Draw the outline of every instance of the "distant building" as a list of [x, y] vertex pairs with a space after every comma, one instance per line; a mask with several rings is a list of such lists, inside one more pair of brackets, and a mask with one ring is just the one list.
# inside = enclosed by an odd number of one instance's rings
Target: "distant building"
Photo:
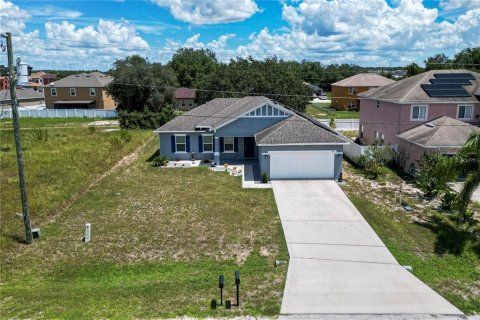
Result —
[[331, 85], [332, 89], [331, 96], [331, 106], [336, 109], [341, 110], [360, 110], [360, 102], [358, 96], [359, 93], [367, 91], [371, 89], [395, 83], [395, 81], [374, 73], [361, 73], [334, 83]]
[[45, 90], [45, 100], [47, 108], [64, 109], [74, 108], [89, 109], [116, 109], [116, 104], [113, 98], [107, 94], [105, 88], [114, 78], [99, 72], [93, 72], [91, 73], [84, 73], [73, 75], [48, 84], [44, 86]]
[[397, 80], [403, 78], [407, 76], [407, 71], [405, 70], [396, 70], [392, 72], [391, 75], [392, 78]]
[[185, 111], [189, 111], [197, 106], [195, 102], [196, 95], [196, 91], [197, 90], [188, 88], [182, 87], [175, 89], [174, 96], [174, 98], [175, 108], [179, 110]]
[[[40, 107], [45, 105], [45, 100], [43, 92], [39, 92], [31, 88], [17, 88], [16, 93], [17, 101], [20, 107]], [[9, 89], [0, 90], [0, 106], [3, 110], [3, 108], [10, 108], [11, 104], [10, 91]]]
[[33, 73], [29, 76], [29, 87], [30, 85], [33, 87], [43, 86], [53, 82], [56, 81], [57, 76], [55, 74], [51, 74], [43, 72], [44, 71], [41, 71]]
[[8, 76], [1, 76], [0, 79], [0, 90], [4, 90], [9, 89], [9, 81]]

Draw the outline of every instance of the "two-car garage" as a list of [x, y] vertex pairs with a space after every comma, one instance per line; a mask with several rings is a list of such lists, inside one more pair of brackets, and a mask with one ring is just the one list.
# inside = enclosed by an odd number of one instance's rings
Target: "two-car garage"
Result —
[[270, 159], [270, 179], [333, 179], [335, 175], [335, 150], [318, 151], [314, 150], [306, 151], [270, 151], [268, 155]]

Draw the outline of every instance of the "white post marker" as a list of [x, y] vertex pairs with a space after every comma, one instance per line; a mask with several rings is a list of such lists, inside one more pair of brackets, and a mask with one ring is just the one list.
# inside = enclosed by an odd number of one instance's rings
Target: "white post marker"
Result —
[[85, 231], [84, 242], [86, 243], [90, 242], [91, 238], [91, 225], [90, 223], [86, 223], [85, 226]]

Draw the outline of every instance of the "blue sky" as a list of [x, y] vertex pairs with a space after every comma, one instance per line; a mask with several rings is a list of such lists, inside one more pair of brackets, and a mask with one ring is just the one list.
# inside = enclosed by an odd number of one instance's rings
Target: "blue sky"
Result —
[[[0, 31], [14, 33], [15, 54], [37, 69], [97, 68], [103, 70], [109, 69], [114, 61], [136, 52], [154, 61], [167, 62], [178, 48], [185, 46], [196, 48], [208, 48], [216, 52], [219, 60], [226, 61], [237, 56], [252, 56], [259, 59], [275, 55], [280, 58], [296, 60], [315, 60], [326, 64], [335, 63], [353, 63], [366, 66], [399, 66], [414, 62], [420, 63], [427, 57], [441, 52], [451, 56], [465, 47], [480, 46], [480, 0], [294, 0], [274, 1], [238, 0], [216, 0], [86, 1], [30, 1], [0, 0]], [[0, 64], [6, 64], [6, 55], [0, 55]]]

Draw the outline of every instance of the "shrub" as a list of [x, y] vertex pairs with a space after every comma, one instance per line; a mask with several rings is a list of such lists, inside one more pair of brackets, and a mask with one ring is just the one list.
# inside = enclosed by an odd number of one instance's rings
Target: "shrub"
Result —
[[169, 160], [168, 157], [164, 156], [156, 156], [152, 161], [152, 166], [154, 167], [158, 167], [167, 165]]
[[145, 110], [142, 112], [136, 112], [120, 111], [118, 114], [119, 123], [122, 129], [155, 129], [161, 126], [175, 117], [174, 110], [170, 107], [166, 107], [158, 112], [154, 112], [149, 110]]
[[32, 133], [35, 140], [41, 142], [41, 141], [46, 142], [48, 141], [48, 130], [47, 128], [43, 129], [38, 128], [32, 130]]
[[125, 142], [120, 137], [116, 136], [112, 136], [109, 138], [109, 142], [113, 148], [123, 148]]
[[354, 161], [358, 164], [358, 166], [365, 170], [368, 177], [375, 179], [381, 174], [383, 167], [388, 166], [394, 166], [397, 155], [396, 152], [389, 147], [385, 146], [369, 146], [362, 155], [355, 157]]
[[267, 173], [263, 172], [265, 173], [262, 173], [261, 178], [261, 182], [263, 183], [267, 183], [268, 181], [268, 177]]
[[329, 122], [329, 126], [333, 129], [337, 128], [336, 127], [336, 123], [335, 118], [332, 117]]
[[415, 176], [417, 185], [424, 193], [425, 198], [430, 199], [434, 198], [441, 192], [447, 189], [446, 182], [451, 179], [447, 169], [449, 167], [450, 159], [445, 156], [438, 154], [425, 154], [421, 156], [420, 164], [420, 168]]
[[89, 133], [91, 134], [95, 133], [97, 128], [95, 128], [97, 127], [93, 125], [89, 125], [88, 128]]
[[451, 211], [452, 209], [453, 202], [456, 196], [456, 193], [451, 191], [447, 189], [447, 190], [444, 191], [442, 196], [441, 199], [441, 209], [448, 211]]

